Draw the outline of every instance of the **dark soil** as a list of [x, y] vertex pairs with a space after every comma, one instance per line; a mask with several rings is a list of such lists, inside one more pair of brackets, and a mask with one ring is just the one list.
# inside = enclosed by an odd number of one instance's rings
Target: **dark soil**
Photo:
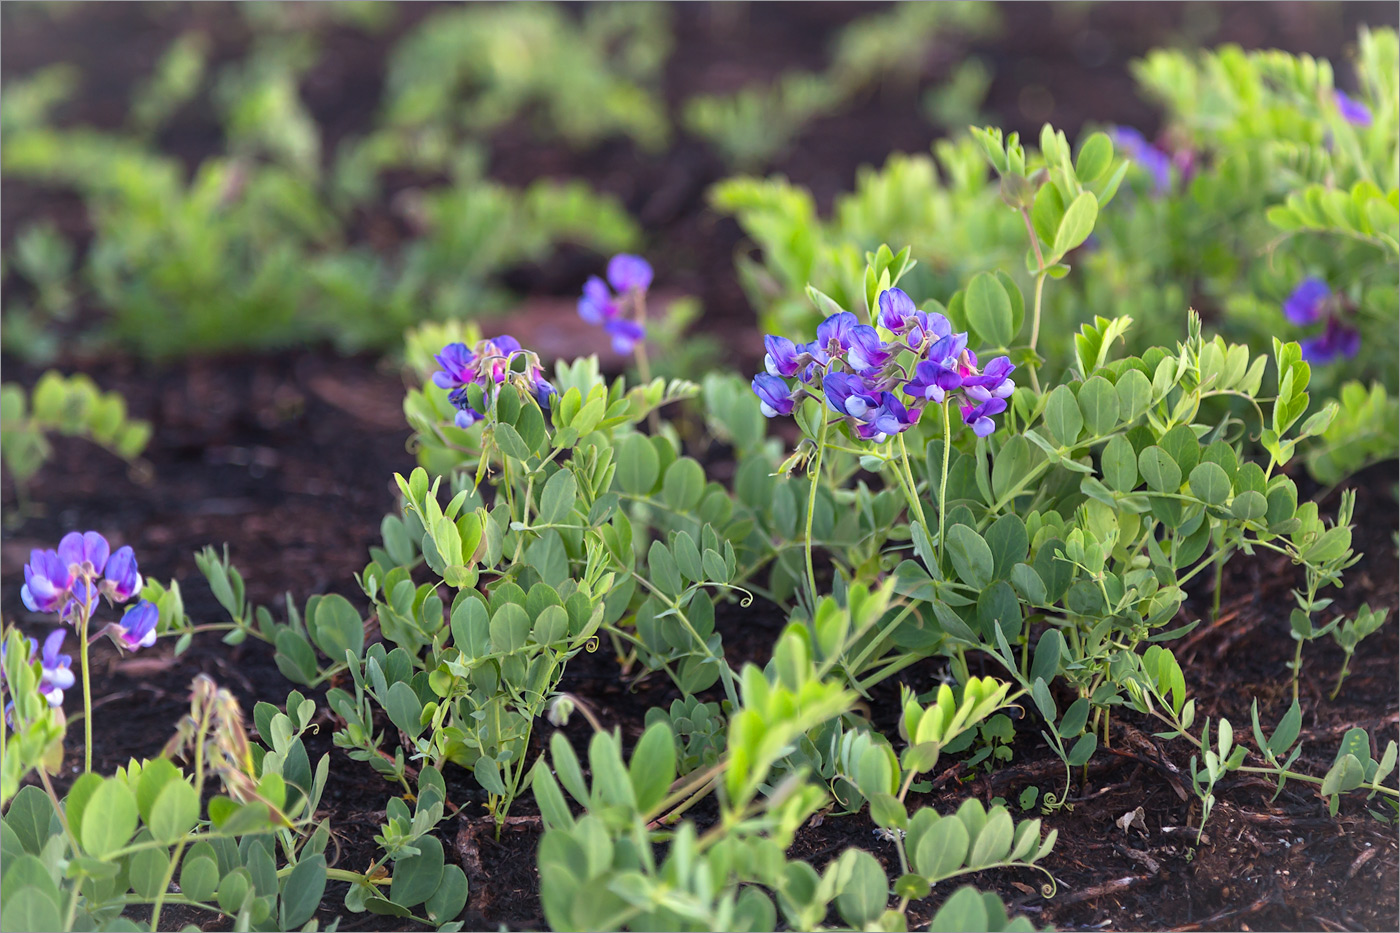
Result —
[[[146, 461], [134, 469], [78, 441], [58, 439], [55, 458], [32, 488], [40, 509], [4, 531], [0, 610], [33, 631], [40, 622], [18, 602], [21, 568], [31, 547], [50, 547], [67, 530], [92, 528], [136, 548], [145, 573], [181, 582], [188, 611], [198, 623], [223, 620], [190, 557], [204, 545], [229, 543], [253, 601], [277, 607], [288, 590], [299, 604], [316, 592], [356, 594], [354, 580], [394, 499], [392, 474], [414, 466], [401, 413], [402, 381], [391, 369], [310, 350], [265, 357], [189, 361], [156, 368], [118, 356], [63, 360], [65, 370], [87, 370], [156, 427]], [[1243, 776], [1224, 781], [1202, 847], [1193, 847], [1200, 811], [1190, 788], [1186, 745], [1153, 741], [1147, 722], [1124, 715], [1072, 794], [1074, 809], [1045, 818], [1061, 837], [1046, 865], [1059, 883], [1054, 898], [1042, 898], [1038, 873], [998, 872], [972, 878], [1045, 926], [1129, 929], [1394, 929], [1400, 864], [1395, 831], [1371, 820], [1361, 799], [1347, 799], [1335, 820], [1307, 785], [1291, 784], [1272, 802], [1273, 787]], [[1155, 118], [1125, 78], [1125, 62], [1156, 45], [1237, 41], [1247, 46], [1273, 45], [1341, 59], [1358, 23], [1395, 24], [1394, 5], [1352, 4], [1007, 4], [1005, 34], [972, 46], [996, 68], [988, 106], [1008, 128], [1034, 132], [1045, 118], [1073, 133], [1088, 119], [1153, 127]], [[620, 196], [655, 239], [648, 249], [669, 288], [702, 296], [710, 328], [729, 337], [740, 366], [758, 342], [733, 336], [754, 326], [732, 271], [738, 228], [705, 209], [705, 190], [726, 172], [700, 143], [682, 138], [663, 156], [647, 156], [620, 142], [573, 154], [537, 144], [523, 129], [511, 129], [493, 142], [492, 174], [513, 184], [544, 175], [578, 176]], [[82, 93], [63, 118], [112, 128], [120, 124], [132, 86], [173, 36], [191, 25], [210, 30], [221, 61], [247, 46], [248, 28], [228, 6], [81, 6], [61, 15], [19, 14], [6, 4], [2, 72], [7, 79], [60, 59], [83, 63]], [[1256, 696], [1269, 726], [1288, 703], [1288, 615], [1301, 574], [1283, 560], [1236, 559], [1227, 572], [1221, 624], [1203, 627], [1175, 645], [1202, 716], [1227, 716], [1243, 733]], [[247, 711], [260, 699], [280, 704], [290, 688], [260, 641], [229, 648], [206, 636], [176, 659], [168, 642], [124, 660], [100, 645], [94, 652], [99, 703], [94, 758], [102, 771], [159, 751], [186, 707], [189, 682], [202, 671], [235, 693]], [[677, 6], [679, 42], [665, 81], [668, 101], [822, 63], [831, 35], [867, 4], [755, 5], [739, 23], [698, 5]], [[531, 799], [521, 800], [499, 841], [483, 822], [482, 793], [467, 773], [449, 768], [449, 796], [461, 813], [439, 828], [450, 853], [470, 876], [467, 928], [541, 928], [534, 855], [539, 829]], [[1397, 735], [1397, 631], [1393, 622], [1363, 646], [1340, 697], [1327, 701], [1342, 655], [1329, 639], [1308, 647], [1303, 682], [1305, 752], [1296, 769], [1321, 775], [1347, 727], [1363, 725], [1383, 744]], [[776, 169], [813, 188], [823, 206], [851, 184], [857, 165], [925, 148], [939, 131], [917, 118], [917, 90], [889, 88], [808, 129]], [[411, 6], [382, 37], [332, 27], [304, 93], [328, 135], [327, 146], [366, 129], [382, 78], [384, 50], [422, 10]], [[1395, 463], [1356, 476], [1359, 562], [1336, 595], [1340, 612], [1364, 602], [1397, 610]], [[367, 867], [391, 786], [331, 747], [332, 722], [308, 739], [313, 758], [332, 754], [331, 781], [323, 800], [343, 868]], [[628, 683], [606, 651], [574, 659], [563, 682], [629, 743], [640, 735], [645, 711], [676, 695], [661, 678]], [[1058, 792], [1064, 772], [1029, 722], [1023, 722], [1012, 762], [990, 774], [947, 774], [917, 802], [948, 810], [969, 793], [1013, 801], [1029, 785]], [[511, 271], [508, 283], [533, 296], [539, 332], [572, 315], [566, 300], [597, 261], [568, 250], [544, 265]], [[848, 845], [867, 847], [891, 866], [893, 847], [873, 837], [868, 816], [828, 816], [800, 832], [792, 854], [821, 866]], [[6, 182], [3, 186], [3, 241], [29, 221], [48, 215], [81, 241], [87, 218], [75, 198]], [[718, 622], [733, 663], [763, 661], [784, 620], [772, 606], [722, 607]], [[218, 127], [192, 107], [161, 142], [193, 164], [220, 146]], [[931, 660], [906, 670], [902, 679], [921, 691], [932, 685], [944, 666]], [[879, 691], [870, 713], [882, 728], [893, 723], [897, 687]], [[394, 929], [398, 922], [361, 914], [341, 921], [346, 929]], [[39, 370], [5, 358], [5, 378], [32, 386]], [[344, 884], [330, 885], [321, 919], [340, 913]], [[1124, 833], [1114, 822], [1141, 805], [1147, 825]], [[1187, 618], [1210, 617], [1204, 591], [1187, 604]], [[926, 922], [936, 906], [932, 900], [911, 906], [911, 922]], [[953, 62], [934, 56], [924, 78], [941, 78]], [[588, 726], [577, 716], [567, 733], [582, 748]], [[3, 492], [7, 518], [16, 502], [7, 478]]]

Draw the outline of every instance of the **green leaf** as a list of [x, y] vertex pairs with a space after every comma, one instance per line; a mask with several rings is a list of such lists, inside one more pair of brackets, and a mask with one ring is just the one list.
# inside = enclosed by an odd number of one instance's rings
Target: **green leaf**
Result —
[[180, 871], [179, 880], [181, 892], [192, 900], [203, 902], [209, 902], [216, 894], [220, 879], [218, 866], [214, 858], [202, 855], [186, 859]]
[[395, 863], [389, 891], [389, 900], [400, 907], [411, 908], [426, 901], [438, 888], [441, 882], [444, 866], [444, 852], [441, 842], [433, 835], [424, 835], [414, 843], [420, 851], [419, 855], [400, 859]]
[[1210, 462], [1204, 462], [1198, 464], [1190, 473], [1188, 481], [1192, 493], [1203, 501], [1213, 505], [1222, 505], [1229, 496], [1231, 489], [1230, 479], [1218, 464]]
[[668, 549], [658, 540], [653, 540], [648, 555], [648, 569], [651, 580], [665, 595], [672, 597], [678, 596], [683, 588], [683, 582], [675, 560]]
[[1019, 516], [1013, 513], [1007, 513], [992, 524], [986, 531], [985, 540], [993, 556], [993, 577], [999, 579], [1005, 579], [1010, 576], [1015, 565], [1026, 560], [1029, 549], [1029, 540], [1024, 522]]
[[[51, 835], [50, 828], [56, 819], [56, 814], [51, 800], [39, 786], [27, 785], [20, 788], [10, 801], [8, 810], [4, 816], [4, 825], [12, 831], [25, 851], [38, 856]], [[65, 809], [70, 819], [77, 820], [73, 813], [71, 790]]]
[[[531, 451], [521, 436], [511, 424], [505, 423], [498, 423], [494, 430], [494, 437], [497, 444], [505, 454], [518, 460], [524, 461], [529, 458]], [[501, 398], [508, 397], [510, 393], [501, 393]]]
[[992, 552], [986, 541], [973, 529], [967, 525], [955, 524], [945, 532], [948, 537], [947, 548], [956, 573], [963, 582], [979, 590], [985, 588], [993, 577], [995, 564]]
[[1175, 460], [1160, 447], [1153, 445], [1144, 449], [1139, 456], [1138, 464], [1142, 477], [1154, 491], [1175, 493], [1179, 490], [1181, 483], [1181, 471]]
[[1099, 179], [1110, 167], [1113, 159], [1114, 149], [1112, 142], [1108, 135], [1102, 132], [1095, 132], [1083, 143], [1075, 163], [1075, 174], [1081, 185], [1088, 185]]
[[305, 924], [314, 914], [324, 893], [327, 881], [327, 867], [324, 855], [319, 854], [300, 860], [286, 878], [281, 888], [281, 929], [293, 930]]
[[123, 781], [114, 778], [105, 780], [93, 793], [83, 811], [80, 837], [84, 851], [95, 858], [102, 859], [126, 844], [137, 829], [139, 813], [135, 797]]
[[967, 856], [970, 843], [969, 835], [966, 827], [960, 819], [951, 816], [941, 818], [926, 833], [919, 837], [913, 854], [915, 866], [920, 874], [933, 885], [960, 870]]
[[157, 841], [172, 845], [192, 829], [198, 821], [200, 809], [199, 797], [194, 788], [181, 778], [167, 783], [159, 794], [152, 809], [148, 824], [151, 834]]
[[1014, 839], [1014, 824], [1008, 811], [999, 806], [992, 809], [983, 828], [972, 843], [972, 847], [968, 860], [968, 867], [975, 868], [984, 867], [1004, 860]]
[[837, 896], [837, 908], [843, 919], [856, 928], [864, 928], [883, 913], [889, 897], [888, 879], [882, 867], [872, 854], [860, 849], [847, 849], [841, 856], [842, 868], [838, 872], [847, 876], [846, 884]]
[[5, 897], [4, 911], [0, 913], [0, 929], [5, 933], [29, 931], [63, 930], [64, 926], [63, 917], [56, 902], [38, 887], [24, 887]]
[[664, 799], [669, 788], [676, 776], [675, 742], [667, 722], [660, 721], [647, 728], [635, 749], [629, 767], [629, 774], [636, 798], [638, 811], [645, 814], [650, 812]]
[[1096, 197], [1091, 191], [1082, 191], [1068, 207], [1055, 235], [1053, 250], [1056, 258], [1061, 257], [1084, 242], [1093, 230], [1098, 211], [1098, 202]]
[[967, 287], [964, 306], [968, 322], [984, 343], [997, 347], [1008, 347], [1014, 335], [1011, 301], [1005, 289], [995, 275], [983, 272], [975, 276]]
[[1085, 425], [1092, 436], [1102, 436], [1110, 432], [1119, 422], [1119, 398], [1114, 386], [1101, 376], [1094, 376], [1080, 387], [1077, 394], [1077, 401], [1083, 416]]
[[411, 737], [415, 737], [422, 732], [423, 727], [420, 722], [422, 707], [417, 695], [409, 684], [403, 681], [397, 681], [390, 686], [385, 703], [385, 710], [396, 727]]
[[686, 513], [698, 505], [703, 494], [705, 485], [705, 474], [700, 464], [692, 458], [684, 457], [678, 459], [667, 468], [663, 482], [662, 496], [671, 509]]
[[348, 650], [358, 659], [362, 657], [364, 644], [364, 623], [359, 613], [346, 598], [337, 594], [330, 594], [319, 600], [316, 605], [313, 618], [308, 617], [308, 628], [318, 648], [333, 661], [343, 661]]
[[1084, 420], [1073, 390], [1067, 386], [1063, 385], [1054, 389], [1049, 396], [1044, 417], [1046, 426], [1062, 447], [1072, 447], [1083, 427]]
[[462, 869], [455, 865], [445, 865], [438, 888], [426, 902], [424, 908], [429, 919], [440, 925], [457, 919], [464, 907], [469, 893], [468, 881]]
[[1136, 487], [1138, 478], [1137, 466], [1138, 458], [1130, 441], [1121, 434], [1112, 438], [1105, 446], [1101, 455], [1101, 466], [1104, 479], [1108, 486], [1119, 492], [1130, 492]]
[[562, 522], [571, 512], [577, 497], [577, 482], [572, 471], [567, 468], [562, 468], [547, 481], [541, 494], [539, 509], [539, 522], [543, 524], [556, 524]]

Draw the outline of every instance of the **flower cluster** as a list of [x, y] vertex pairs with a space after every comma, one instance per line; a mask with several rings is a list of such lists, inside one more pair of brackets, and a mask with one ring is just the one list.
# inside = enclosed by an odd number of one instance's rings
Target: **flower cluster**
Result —
[[602, 326], [612, 339], [614, 350], [623, 355], [630, 354], [646, 335], [645, 325], [641, 323], [646, 293], [653, 279], [653, 269], [642, 257], [626, 254], [612, 256], [607, 268], [607, 281], [592, 275], [584, 285], [584, 292], [578, 303], [578, 312], [581, 318], [590, 324]]
[[[485, 418], [484, 413], [471, 407], [468, 395], [470, 385], [481, 386], [488, 404], [492, 393], [506, 380], [515, 381], [533, 395], [542, 409], [548, 410], [551, 397], [558, 392], [545, 377], [537, 355], [523, 349], [518, 340], [506, 334], [496, 337], [480, 341], [472, 348], [459, 342], [446, 345], [435, 357], [442, 369], [433, 374], [433, 383], [450, 392], [449, 399], [457, 411], [454, 424], [465, 429]], [[512, 362], [517, 358], [523, 359], [524, 371], [512, 371]]]
[[[1015, 367], [1007, 357], [998, 357], [979, 370], [977, 356], [967, 348], [967, 333], [954, 333], [944, 315], [919, 311], [906, 293], [894, 287], [879, 296], [879, 327], [860, 323], [854, 314], [844, 311], [827, 318], [818, 326], [815, 340], [801, 345], [781, 336], [765, 336], [765, 372], [755, 376], [752, 385], [765, 416], [789, 415], [804, 397], [821, 398], [828, 409], [848, 419], [858, 437], [878, 444], [916, 424], [927, 403], [942, 404], [957, 399], [963, 420], [979, 436], [988, 436], [995, 428], [992, 417], [1005, 411], [1015, 385], [1009, 377]], [[797, 378], [795, 388], [786, 380]]]
[[1300, 282], [1283, 304], [1283, 311], [1289, 321], [1298, 327], [1309, 327], [1325, 317], [1324, 331], [1301, 341], [1302, 357], [1312, 364], [1325, 364], [1340, 356], [1351, 358], [1360, 350], [1360, 335], [1358, 331], [1344, 323], [1338, 313], [1338, 303], [1327, 284], [1317, 277], [1309, 277]]
[[[113, 553], [106, 539], [94, 530], [85, 533], [71, 532], [61, 540], [57, 549], [33, 550], [24, 568], [25, 582], [20, 594], [24, 605], [32, 611], [43, 613], [58, 613], [61, 621], [77, 625], [81, 633], [85, 630], [100, 597], [105, 597], [111, 605], [127, 603], [142, 590], [142, 582], [132, 548], [126, 545]], [[121, 647], [133, 651], [155, 643], [159, 609], [147, 600], [141, 600], [123, 615], [119, 622], [107, 625], [105, 632]], [[63, 680], [71, 684], [71, 675], [49, 674], [67, 669], [67, 656], [56, 654], [62, 639], [60, 630], [47, 638], [43, 656], [46, 681], [57, 685], [60, 701]]]

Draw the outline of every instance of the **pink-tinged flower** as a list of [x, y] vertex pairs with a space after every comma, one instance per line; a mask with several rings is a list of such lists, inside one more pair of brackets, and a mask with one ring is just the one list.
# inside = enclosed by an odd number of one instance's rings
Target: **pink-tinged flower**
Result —
[[872, 326], [860, 324], [849, 329], [848, 337], [847, 360], [858, 371], [867, 372], [884, 366], [896, 352], [896, 348], [886, 345], [881, 339], [877, 330]]
[[992, 398], [1006, 399], [1014, 392], [1015, 385], [1008, 376], [1016, 368], [1006, 356], [993, 359], [982, 373], [963, 377], [962, 382], [964, 393], [971, 401], [978, 403], [985, 402]]
[[942, 404], [946, 398], [947, 393], [957, 389], [962, 383], [962, 378], [954, 367], [942, 361], [924, 360], [915, 366], [915, 378], [906, 383], [905, 392], [914, 398], [921, 398], [936, 404]]
[[522, 352], [522, 346], [519, 341], [509, 335], [502, 335], [483, 341], [479, 346], [481, 360], [479, 366], [485, 365], [489, 371], [489, 379], [498, 384], [504, 381], [509, 370], [511, 358], [514, 354]]
[[1331, 291], [1324, 281], [1315, 277], [1308, 277], [1298, 284], [1283, 304], [1283, 311], [1290, 322], [1298, 326], [1309, 326], [1320, 319], [1331, 296]]
[[1364, 104], [1337, 89], [1334, 93], [1334, 99], [1341, 114], [1346, 121], [1355, 126], [1363, 128], [1371, 126], [1373, 119], [1370, 109]]
[[766, 373], [760, 373], [753, 378], [751, 386], [760, 401], [760, 409], [764, 416], [770, 418], [780, 415], [790, 415], [794, 408], [794, 402], [791, 397], [791, 391], [787, 383], [779, 377]]
[[108, 628], [120, 646], [133, 651], [153, 645], [157, 638], [156, 628], [159, 618], [159, 609], [148, 600], [140, 600], [138, 604], [126, 612], [120, 621]]
[[471, 383], [475, 378], [475, 371], [478, 355], [463, 343], [455, 342], [445, 346], [435, 357], [442, 369], [433, 374], [433, 382], [442, 389], [454, 390]]
[[107, 563], [104, 573], [105, 579], [101, 585], [102, 592], [115, 603], [125, 602], [140, 592], [143, 584], [134, 555], [133, 549], [129, 546], [123, 546], [113, 553]]
[[46, 613], [55, 612], [61, 609], [70, 598], [74, 577], [69, 565], [54, 549], [42, 550], [36, 549], [31, 551], [30, 562], [24, 566], [25, 583], [21, 591], [22, 603], [32, 611]]

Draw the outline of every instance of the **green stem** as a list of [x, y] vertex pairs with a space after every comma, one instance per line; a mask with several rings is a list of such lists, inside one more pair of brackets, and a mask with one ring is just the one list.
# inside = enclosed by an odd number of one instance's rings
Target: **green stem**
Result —
[[[187, 833], [179, 839], [167, 868], [161, 885], [157, 892], [153, 903], [150, 929], [152, 933], [157, 933], [160, 915], [177, 867], [180, 863], [182, 855], [190, 837]], [[194, 749], [195, 759], [194, 788], [198, 797], [202, 798], [204, 778], [204, 744], [209, 726], [209, 714], [207, 709], [201, 711]]]
[[938, 552], [939, 570], [941, 575], [943, 562], [945, 545], [944, 538], [944, 525], [946, 510], [946, 492], [950, 458], [951, 436], [949, 402], [945, 401], [940, 407], [942, 412], [943, 436], [942, 466], [940, 480], [938, 528]]
[[913, 477], [903, 433], [897, 435], [903, 469], [907, 483], [907, 488], [910, 504], [917, 516], [920, 524], [927, 535], [929, 528], [921, 502], [917, 492], [916, 483]]
[[817, 488], [820, 480], [823, 455], [829, 425], [824, 410], [821, 414], [822, 422], [817, 443], [817, 449], [813, 467], [809, 475], [810, 483], [805, 535], [805, 555], [811, 598], [811, 609], [815, 619], [815, 614], [818, 597], [812, 552], [812, 534]]
[[93, 743], [92, 732], [92, 702], [88, 636], [89, 620], [91, 608], [90, 604], [79, 613], [77, 622], [78, 630], [84, 706], [84, 740], [85, 744], [84, 761], [84, 774], [90, 773], [92, 769]]
[[1335, 700], [1340, 692], [1344, 681], [1349, 674], [1349, 664], [1352, 657], [1352, 652], [1348, 651], [1345, 655], [1334, 690], [1329, 694], [1329, 700]]

